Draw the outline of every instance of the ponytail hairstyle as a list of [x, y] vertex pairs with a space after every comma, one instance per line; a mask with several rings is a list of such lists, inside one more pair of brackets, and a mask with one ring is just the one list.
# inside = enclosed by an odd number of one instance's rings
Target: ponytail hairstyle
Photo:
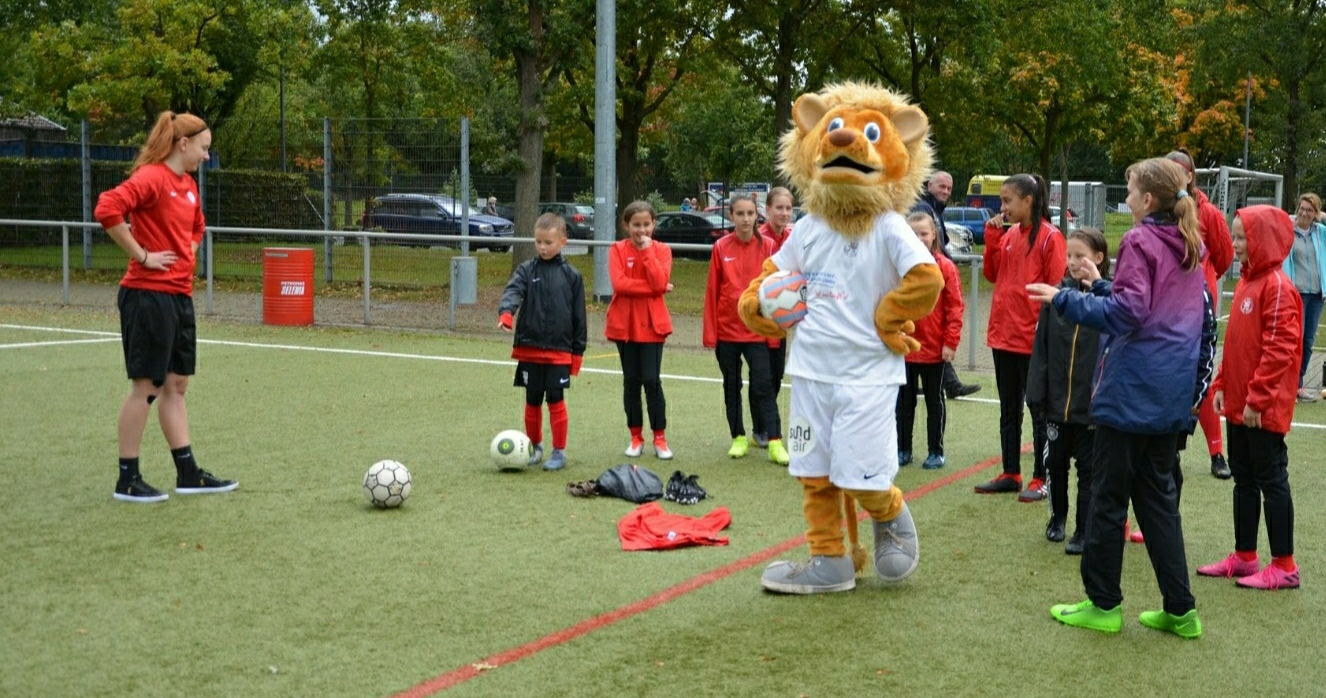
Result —
[[160, 114], [146, 141], [133, 163], [131, 174], [142, 166], [163, 162], [169, 157], [180, 139], [193, 137], [209, 129], [207, 125], [201, 118], [191, 114], [166, 111]]
[[1197, 203], [1195, 197], [1190, 195], [1186, 186], [1187, 174], [1182, 165], [1165, 158], [1152, 158], [1135, 163], [1126, 169], [1126, 180], [1135, 186], [1139, 192], [1150, 194], [1157, 204], [1153, 212], [1170, 216], [1177, 221], [1185, 242], [1184, 269], [1194, 270], [1201, 262], [1201, 237], [1200, 226], [1197, 216]]
[[624, 226], [629, 225], [630, 220], [637, 214], [643, 212], [648, 214], [651, 220], [656, 220], [656, 213], [651, 203], [643, 200], [636, 200], [627, 205], [623, 210], [621, 217], [621, 221]]
[[936, 229], [934, 217], [925, 211], [918, 211], [910, 213], [905, 220], [910, 225], [923, 222], [928, 224], [931, 230], [932, 236], [929, 250], [934, 254], [941, 254], [940, 245], [939, 233]]
[[1189, 178], [1186, 189], [1189, 195], [1196, 196], [1197, 193], [1194, 162], [1189, 152], [1184, 148], [1181, 147], [1176, 150], [1169, 153], [1164, 158], [1178, 164], [1184, 168]]
[[1020, 197], [1032, 197], [1032, 221], [1028, 239], [1028, 252], [1034, 249], [1036, 238], [1044, 221], [1049, 219], [1050, 215], [1048, 204], [1048, 192], [1045, 180], [1037, 175], [1024, 173], [1011, 176], [1004, 182], [1004, 186], [1012, 186]]
[[1093, 252], [1103, 254], [1103, 261], [1096, 266], [1099, 272], [1103, 278], [1110, 278], [1110, 270], [1109, 247], [1108, 242], [1102, 231], [1093, 227], [1081, 227], [1069, 234], [1068, 239], [1076, 239], [1081, 241], [1089, 247]]

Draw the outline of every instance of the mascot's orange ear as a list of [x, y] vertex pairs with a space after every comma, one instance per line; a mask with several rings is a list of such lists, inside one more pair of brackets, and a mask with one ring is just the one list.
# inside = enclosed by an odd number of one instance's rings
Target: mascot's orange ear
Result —
[[823, 117], [830, 110], [827, 104], [819, 95], [812, 93], [807, 93], [800, 96], [793, 105], [793, 119], [800, 132], [807, 133], [814, 129]]
[[900, 140], [908, 145], [925, 136], [928, 126], [928, 119], [922, 111], [914, 106], [906, 106], [893, 113], [891, 119], [898, 133]]

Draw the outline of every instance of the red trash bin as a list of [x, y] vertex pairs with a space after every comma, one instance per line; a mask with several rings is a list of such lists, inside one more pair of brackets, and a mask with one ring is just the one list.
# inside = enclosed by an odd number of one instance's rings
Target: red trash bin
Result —
[[314, 250], [306, 248], [263, 248], [263, 323], [271, 325], [312, 325], [314, 321], [313, 281], [314, 261]]

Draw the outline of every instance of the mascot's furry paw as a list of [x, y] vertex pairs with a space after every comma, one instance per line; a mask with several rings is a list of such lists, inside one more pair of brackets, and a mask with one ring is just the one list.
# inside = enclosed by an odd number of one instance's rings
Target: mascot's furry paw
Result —
[[904, 356], [921, 348], [920, 342], [910, 335], [914, 330], [915, 326], [913, 322], [909, 320], [902, 323], [898, 331], [882, 332], [880, 336], [885, 345], [895, 354]]

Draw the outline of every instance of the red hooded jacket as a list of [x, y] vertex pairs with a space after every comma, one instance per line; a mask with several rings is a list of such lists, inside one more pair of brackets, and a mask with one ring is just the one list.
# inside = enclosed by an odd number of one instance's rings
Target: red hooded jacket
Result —
[[738, 300], [753, 279], [763, 273], [763, 262], [773, 254], [773, 240], [755, 233], [749, 241], [743, 242], [734, 232], [723, 236], [713, 245], [704, 302], [702, 343], [705, 348], [715, 348], [718, 341], [733, 342], [761, 342], [770, 343], [768, 339], [751, 331], [740, 318], [737, 311]]
[[1029, 232], [1019, 224], [1014, 225], [1005, 233], [999, 226], [985, 226], [985, 245], [983, 259], [985, 278], [995, 284], [986, 342], [990, 348], [1030, 356], [1041, 304], [1029, 297], [1025, 287], [1031, 283], [1059, 284], [1065, 275], [1067, 267], [1066, 240], [1059, 230], [1047, 220], [1043, 220], [1034, 245], [1029, 252]]
[[1198, 190], [1195, 197], [1198, 204], [1198, 217], [1202, 232], [1203, 242], [1207, 250], [1208, 256], [1203, 262], [1203, 269], [1212, 298], [1216, 298], [1216, 283], [1219, 277], [1223, 276], [1232, 264], [1233, 256], [1232, 240], [1224, 214], [1212, 204], [1204, 193]]
[[624, 341], [644, 343], [663, 343], [674, 329], [664, 298], [670, 278], [672, 266], [672, 252], [668, 246], [656, 241], [644, 250], [637, 249], [630, 239], [623, 239], [609, 247], [609, 270], [613, 294], [605, 319], [605, 337], [611, 341]]
[[1293, 417], [1302, 349], [1302, 301], [1293, 284], [1283, 272], [1282, 264], [1293, 245], [1293, 224], [1287, 213], [1273, 206], [1258, 205], [1240, 209], [1236, 214], [1243, 222], [1248, 260], [1235, 290], [1230, 310], [1220, 371], [1213, 385], [1213, 392], [1224, 392], [1224, 415], [1229, 423], [1243, 425], [1245, 405], [1261, 414], [1263, 430], [1287, 435]]
[[942, 362], [942, 348], [947, 347], [956, 350], [960, 341], [963, 322], [964, 303], [959, 275], [956, 265], [943, 254], [936, 254], [935, 259], [941, 270], [945, 283], [933, 311], [916, 322], [913, 337], [921, 343], [921, 348], [906, 355], [905, 362], [932, 364]]

